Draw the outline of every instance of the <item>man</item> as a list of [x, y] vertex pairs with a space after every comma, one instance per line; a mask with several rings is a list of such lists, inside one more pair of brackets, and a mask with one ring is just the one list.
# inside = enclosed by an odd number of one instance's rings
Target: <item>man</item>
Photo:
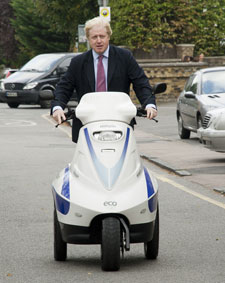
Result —
[[[53, 118], [60, 124], [65, 118], [63, 109], [68, 102], [75, 88], [76, 90], [79, 102], [82, 96], [88, 92], [103, 91], [115, 91], [129, 93], [131, 82], [136, 95], [143, 107], [146, 107], [147, 113], [147, 118], [151, 119], [155, 117], [157, 114], [155, 103], [155, 98], [152, 93], [152, 89], [144, 72], [137, 63], [130, 51], [124, 49], [109, 45], [109, 42], [112, 32], [109, 22], [99, 16], [93, 19], [86, 22], [85, 27], [85, 32], [91, 48], [92, 49], [73, 58], [67, 71], [60, 81], [55, 91], [55, 99], [52, 103]], [[81, 121], [74, 118], [72, 130], [72, 141], [77, 142], [79, 130], [82, 126]]]

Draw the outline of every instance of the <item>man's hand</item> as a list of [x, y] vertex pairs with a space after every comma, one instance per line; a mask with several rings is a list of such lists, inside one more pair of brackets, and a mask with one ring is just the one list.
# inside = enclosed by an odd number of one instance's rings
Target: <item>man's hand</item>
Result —
[[53, 117], [55, 121], [59, 124], [61, 124], [63, 120], [66, 120], [66, 118], [63, 110], [62, 109], [58, 109], [53, 112]]
[[157, 110], [155, 108], [151, 107], [146, 107], [147, 115], [146, 117], [149, 119], [152, 119], [156, 117], [157, 115]]

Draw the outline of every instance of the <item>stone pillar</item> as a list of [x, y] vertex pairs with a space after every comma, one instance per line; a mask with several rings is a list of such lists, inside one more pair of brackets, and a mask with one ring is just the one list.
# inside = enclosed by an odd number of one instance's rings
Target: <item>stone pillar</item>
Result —
[[177, 44], [176, 47], [177, 54], [177, 58], [182, 60], [182, 62], [185, 56], [193, 57], [194, 50], [194, 46], [196, 45], [193, 44]]

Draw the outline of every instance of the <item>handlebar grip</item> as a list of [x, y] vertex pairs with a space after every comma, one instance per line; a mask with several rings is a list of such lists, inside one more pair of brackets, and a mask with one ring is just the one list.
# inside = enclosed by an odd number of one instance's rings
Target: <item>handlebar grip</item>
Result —
[[141, 108], [137, 108], [137, 112], [136, 116], [141, 117], [146, 117], [147, 115], [147, 111], [146, 110]]
[[[141, 108], [137, 108], [137, 112], [136, 116], [141, 117], [147, 117], [147, 111], [146, 110]], [[150, 119], [153, 120], [157, 123], [158, 123], [158, 120], [154, 118]]]
[[64, 114], [66, 118], [66, 119], [61, 121], [61, 124], [58, 124], [54, 127], [57, 127], [63, 123], [67, 121], [75, 118], [75, 112], [76, 111], [72, 110], [69, 109], [68, 111], [64, 113]]

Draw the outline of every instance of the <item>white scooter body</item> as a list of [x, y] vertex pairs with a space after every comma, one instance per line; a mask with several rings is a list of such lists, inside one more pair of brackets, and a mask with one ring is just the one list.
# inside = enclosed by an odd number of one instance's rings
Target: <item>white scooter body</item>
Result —
[[[153, 176], [143, 165], [138, 152], [132, 128], [129, 124], [136, 114], [136, 108], [127, 94], [119, 92], [97, 92], [84, 95], [76, 109], [76, 117], [82, 121], [83, 126], [80, 130], [79, 137], [72, 162], [64, 169], [60, 173], [53, 183], [53, 191], [55, 207], [57, 212], [57, 217], [60, 224], [63, 239], [66, 243], [85, 244], [92, 244], [101, 243], [101, 238], [96, 230], [101, 229], [101, 225], [95, 223], [102, 220], [104, 217], [112, 215], [124, 220], [125, 224], [129, 230], [129, 239], [130, 243], [146, 242], [151, 240], [153, 236], [154, 224], [156, 217], [158, 198], [158, 187], [156, 179]], [[93, 230], [95, 235], [91, 235]], [[90, 226], [94, 225], [93, 229]]]

